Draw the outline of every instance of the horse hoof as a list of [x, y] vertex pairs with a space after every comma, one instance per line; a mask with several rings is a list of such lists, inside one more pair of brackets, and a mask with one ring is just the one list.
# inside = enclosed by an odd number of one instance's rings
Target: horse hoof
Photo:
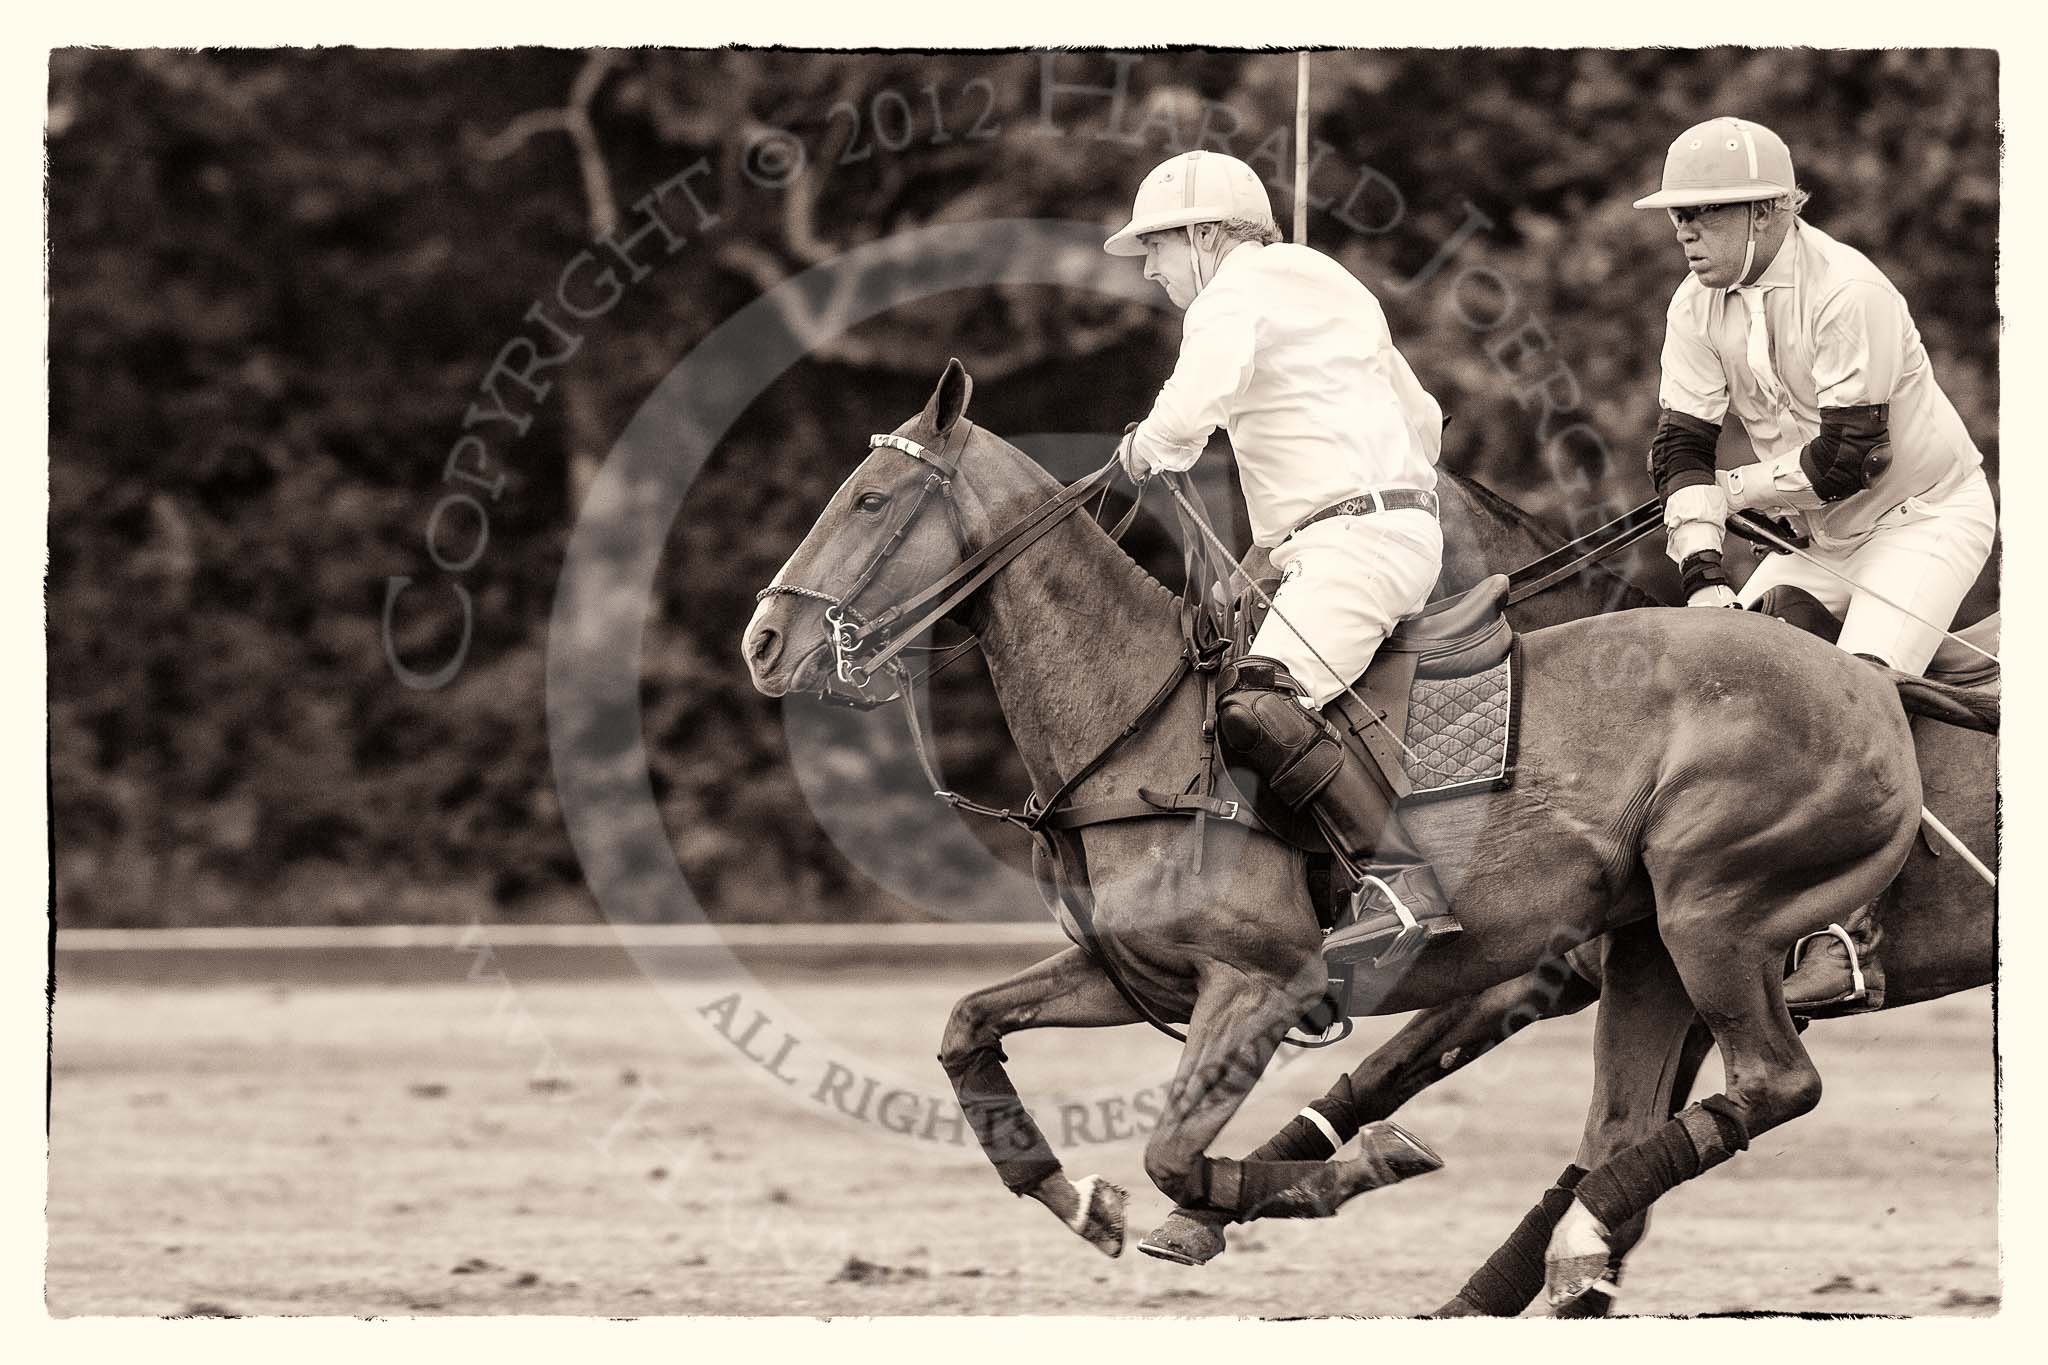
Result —
[[1604, 1318], [1611, 1314], [1619, 1287], [1611, 1278], [1605, 1278], [1603, 1266], [1603, 1278], [1596, 1280], [1579, 1293], [1560, 1302], [1553, 1303], [1552, 1316], [1556, 1318]]
[[1548, 1303], [1555, 1317], [1581, 1317], [1606, 1316], [1606, 1305], [1595, 1306], [1593, 1300], [1611, 1299], [1616, 1289], [1608, 1277], [1612, 1252], [1605, 1232], [1590, 1211], [1574, 1200], [1557, 1224], [1545, 1254], [1545, 1278]]
[[1212, 1220], [1177, 1208], [1147, 1237], [1137, 1247], [1145, 1255], [1187, 1266], [1201, 1266], [1226, 1250], [1223, 1219]]
[[1430, 1318], [1446, 1318], [1470, 1316], [1487, 1316], [1484, 1311], [1458, 1296], [1426, 1316]]
[[1399, 1124], [1391, 1122], [1368, 1124], [1363, 1140], [1386, 1165], [1393, 1178], [1387, 1183], [1394, 1183], [1442, 1169], [1445, 1163], [1441, 1156]]
[[1360, 1157], [1339, 1164], [1346, 1168], [1348, 1188], [1345, 1198], [1442, 1169], [1445, 1163], [1439, 1155], [1400, 1125], [1390, 1122], [1370, 1124], [1360, 1133]]
[[1125, 1206], [1128, 1195], [1123, 1188], [1096, 1175], [1089, 1175], [1076, 1184], [1077, 1211], [1069, 1223], [1070, 1228], [1105, 1256], [1116, 1258], [1123, 1252], [1125, 1238]]

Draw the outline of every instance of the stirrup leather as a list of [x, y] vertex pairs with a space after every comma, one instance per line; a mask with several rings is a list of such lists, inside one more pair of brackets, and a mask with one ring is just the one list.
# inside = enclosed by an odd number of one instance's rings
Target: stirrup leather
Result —
[[[1852, 937], [1839, 923], [1831, 923], [1824, 929], [1802, 937], [1793, 946], [1787, 977], [1796, 972], [1802, 964], [1807, 945], [1814, 940], [1831, 937], [1840, 941], [1848, 955], [1852, 981], [1851, 991], [1844, 999], [1852, 1000], [1862, 998], [1868, 992], [1858, 950]], [[1815, 1002], [1817, 1008], [1818, 1004], [1834, 1002]]]

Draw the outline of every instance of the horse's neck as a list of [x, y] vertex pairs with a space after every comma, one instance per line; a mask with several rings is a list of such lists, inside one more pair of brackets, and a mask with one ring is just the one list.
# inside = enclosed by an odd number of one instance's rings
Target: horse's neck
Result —
[[[1182, 650], [1172, 594], [1145, 573], [1085, 513], [1074, 514], [988, 583], [978, 610], [976, 628], [998, 700], [1033, 784], [1048, 793], [1108, 744], [1172, 673]], [[1057, 489], [1048, 481], [1012, 477], [1007, 488], [968, 510], [969, 530], [983, 541], [1019, 518]]]
[[[1478, 482], [1440, 468], [1439, 488], [1446, 545], [1444, 573], [1438, 588], [1439, 597], [1464, 590], [1490, 574], [1511, 572], [1544, 556], [1565, 540]], [[1634, 607], [1659, 605], [1658, 601], [1610, 569], [1595, 565], [1532, 597], [1515, 609], [1514, 617], [1519, 628], [1532, 629]]]

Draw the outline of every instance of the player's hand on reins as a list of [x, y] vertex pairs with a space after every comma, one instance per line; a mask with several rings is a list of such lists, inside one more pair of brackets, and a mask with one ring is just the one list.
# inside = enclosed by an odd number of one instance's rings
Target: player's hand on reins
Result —
[[1127, 424], [1116, 450], [1116, 458], [1126, 474], [1134, 483], [1143, 484], [1149, 477], [1152, 471], [1143, 464], [1136, 452], [1134, 439], [1139, 423], [1133, 422]]

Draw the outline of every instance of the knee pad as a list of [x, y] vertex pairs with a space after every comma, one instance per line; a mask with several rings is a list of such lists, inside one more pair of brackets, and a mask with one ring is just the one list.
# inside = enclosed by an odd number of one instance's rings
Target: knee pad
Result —
[[1765, 591], [1750, 609], [1771, 616], [1832, 643], [1838, 639], [1842, 624], [1818, 599], [1804, 589], [1788, 584], [1778, 584]]
[[1225, 674], [1225, 691], [1217, 707], [1217, 730], [1225, 755], [1233, 765], [1249, 768], [1264, 780], [1272, 794], [1291, 808], [1298, 809], [1314, 798], [1338, 772], [1344, 760], [1343, 748], [1324, 722], [1295, 699], [1301, 694], [1298, 685], [1276, 665], [1248, 658]]

